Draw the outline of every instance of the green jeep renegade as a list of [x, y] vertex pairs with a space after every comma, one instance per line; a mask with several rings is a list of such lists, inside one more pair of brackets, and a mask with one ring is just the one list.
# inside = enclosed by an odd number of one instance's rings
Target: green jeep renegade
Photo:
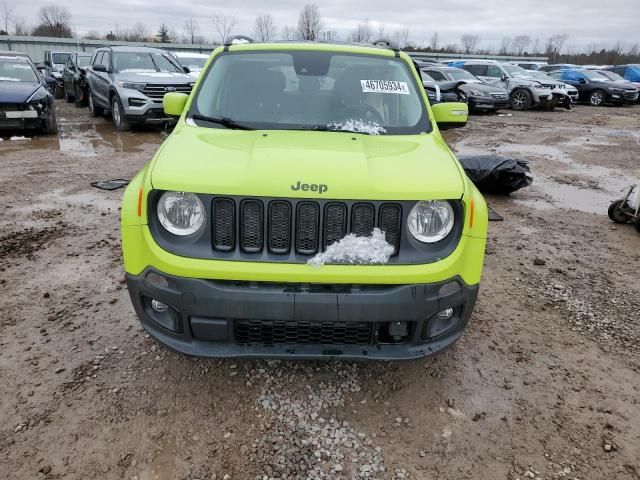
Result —
[[[178, 352], [201, 357], [267, 357], [404, 359], [425, 356], [446, 348], [461, 336], [469, 320], [478, 294], [487, 232], [487, 209], [484, 199], [467, 177], [438, 130], [467, 123], [466, 104], [444, 103], [430, 106], [410, 56], [389, 47], [314, 43], [229, 43], [214, 51], [191, 95], [170, 92], [164, 96], [165, 113], [180, 117], [177, 126], [152, 159], [132, 180], [124, 195], [122, 210], [122, 243], [129, 294], [142, 325], [157, 341]], [[327, 261], [320, 265], [310, 260], [355, 239], [365, 243], [377, 235], [388, 250], [385, 260], [374, 262]]]

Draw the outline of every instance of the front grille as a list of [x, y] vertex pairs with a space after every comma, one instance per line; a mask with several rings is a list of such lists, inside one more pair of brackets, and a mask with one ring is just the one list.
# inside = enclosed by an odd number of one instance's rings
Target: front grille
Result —
[[265, 250], [270, 254], [281, 256], [289, 255], [292, 250], [295, 255], [310, 256], [322, 251], [351, 232], [358, 236], [369, 236], [377, 225], [384, 233], [387, 240], [395, 249], [394, 255], [398, 253], [401, 240], [400, 235], [402, 228], [402, 208], [400, 204], [392, 203], [382, 203], [356, 202], [352, 204], [335, 201], [321, 202], [308, 200], [292, 201], [276, 199], [271, 201], [253, 198], [245, 199], [235, 199], [216, 197], [212, 203], [212, 245], [214, 250], [221, 252], [232, 252], [238, 250], [244, 253], [258, 254]]
[[237, 344], [251, 344], [270, 345], [285, 344], [346, 345], [371, 344], [374, 323], [364, 322], [321, 322], [287, 321], [235, 320], [234, 325], [234, 339]]
[[637, 91], [626, 91], [623, 95], [625, 99], [630, 100], [634, 100], [638, 98], [639, 94]]
[[192, 87], [187, 84], [147, 84], [143, 90], [141, 90], [145, 95], [153, 99], [161, 100], [167, 92], [174, 92], [190, 94]]

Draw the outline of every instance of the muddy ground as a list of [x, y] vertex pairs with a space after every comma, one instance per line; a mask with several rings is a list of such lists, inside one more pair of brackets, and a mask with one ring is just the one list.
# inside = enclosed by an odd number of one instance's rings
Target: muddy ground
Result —
[[123, 191], [106, 192], [90, 187], [90, 181], [131, 176], [148, 160], [166, 135], [156, 129], [117, 134], [106, 119], [92, 119], [86, 110], [59, 103], [60, 135], [0, 143], [0, 421], [0, 479], [267, 479], [271, 478], [554, 479], [640, 479], [640, 235], [630, 226], [614, 226], [606, 216], [608, 204], [640, 177], [640, 107], [577, 108], [571, 112], [513, 112], [511, 116], [474, 116], [466, 129], [447, 132], [446, 138], [458, 153], [495, 152], [530, 160], [536, 183], [508, 198], [488, 197], [490, 203], [506, 220], [491, 223], [479, 303], [464, 338], [446, 353], [431, 359], [401, 363], [207, 361], [187, 359], [158, 347], [139, 327], [124, 284], [119, 245], [119, 202]]

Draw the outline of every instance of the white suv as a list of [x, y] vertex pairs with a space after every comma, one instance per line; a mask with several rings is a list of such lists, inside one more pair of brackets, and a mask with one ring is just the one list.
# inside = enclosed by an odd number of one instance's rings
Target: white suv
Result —
[[525, 110], [540, 105], [545, 106], [553, 101], [553, 97], [551, 85], [542, 83], [530, 77], [527, 71], [518, 66], [489, 60], [469, 60], [471, 61], [455, 62], [454, 66], [465, 69], [486, 83], [501, 86], [509, 91], [511, 108], [515, 110]]

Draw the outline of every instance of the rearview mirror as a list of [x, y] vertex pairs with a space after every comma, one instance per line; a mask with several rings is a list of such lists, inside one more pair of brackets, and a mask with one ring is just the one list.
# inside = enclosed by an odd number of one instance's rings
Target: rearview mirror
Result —
[[431, 108], [434, 119], [440, 130], [464, 127], [468, 120], [468, 106], [466, 103], [458, 102], [447, 102], [433, 105]]
[[506, 74], [502, 74], [501, 79], [502, 83], [503, 82], [507, 81], [508, 78]]
[[586, 78], [580, 78], [579, 83], [582, 84], [587, 84], [588, 82]]
[[163, 106], [165, 114], [172, 116], [181, 116], [185, 108], [189, 96], [185, 93], [173, 92], [169, 92], [164, 95], [163, 100]]
[[106, 66], [101, 64], [98, 64], [93, 66], [93, 70], [96, 72], [102, 72], [106, 73], [107, 72], [107, 68]]
[[190, 71], [189, 67], [185, 66], [183, 66], [183, 70], [185, 74], [189, 74], [190, 72]]

